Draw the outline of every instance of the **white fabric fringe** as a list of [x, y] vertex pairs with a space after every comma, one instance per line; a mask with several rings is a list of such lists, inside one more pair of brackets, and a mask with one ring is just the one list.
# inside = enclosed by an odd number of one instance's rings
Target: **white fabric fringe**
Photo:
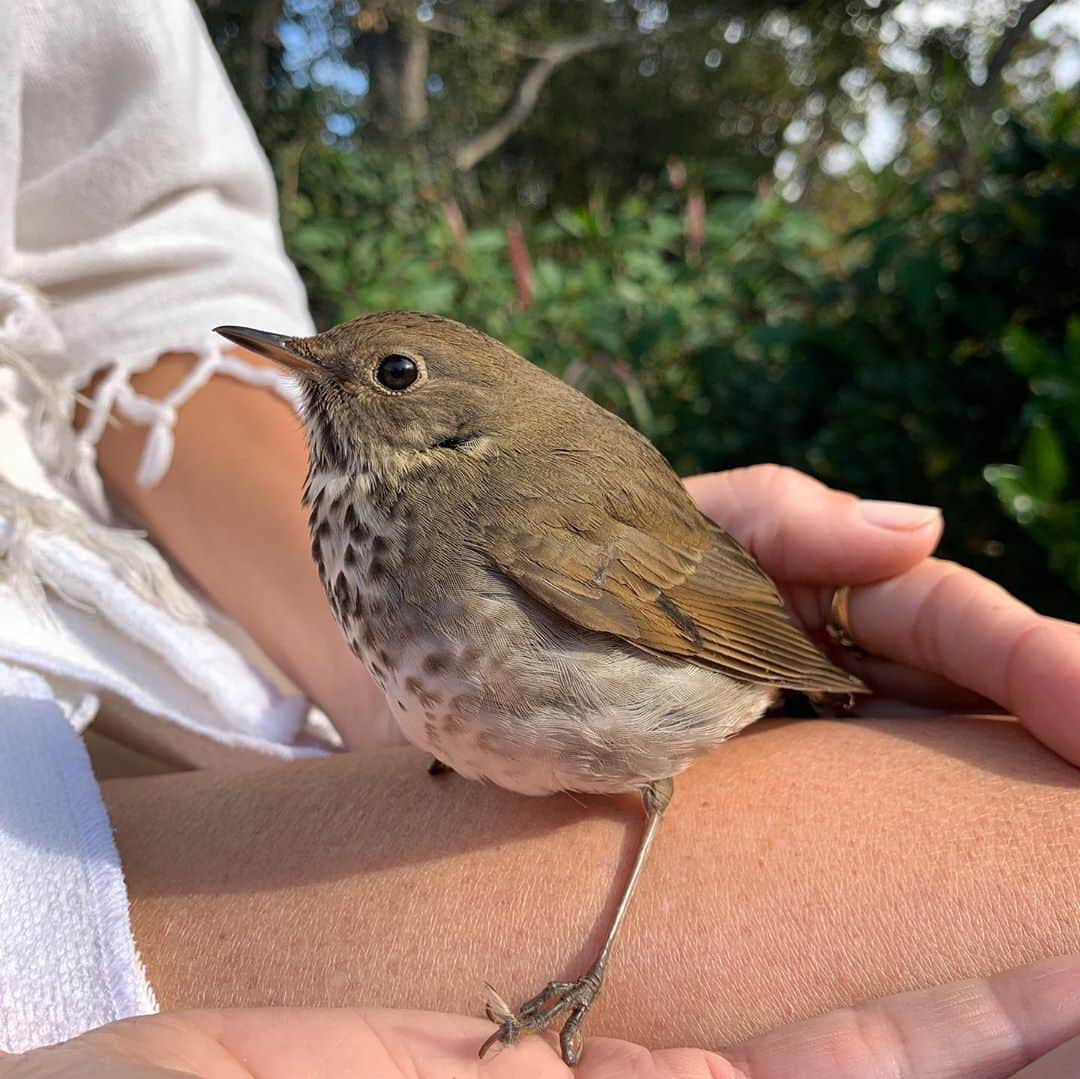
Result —
[[[196, 357], [196, 362], [180, 383], [164, 399], [153, 399], [139, 394], [131, 387], [130, 372], [143, 370], [152, 365], [155, 356], [126, 357], [115, 363], [105, 376], [89, 404], [89, 417], [78, 437], [79, 446], [97, 445], [112, 411], [150, 429], [136, 478], [140, 485], [150, 487], [160, 482], [170, 465], [174, 446], [173, 430], [177, 421], [177, 410], [216, 374], [226, 375], [248, 384], [268, 388], [295, 407], [298, 399], [294, 383], [276, 370], [253, 365], [226, 353], [227, 343], [216, 337], [171, 348], [173, 352], [190, 353]], [[91, 456], [81, 452], [81, 461]]]
[[[143, 354], [118, 357], [105, 371], [93, 395], [86, 397], [74, 383], [74, 376], [50, 382], [37, 371], [33, 354], [27, 356], [14, 347], [14, 342], [32, 342], [35, 353], [64, 347], [49, 316], [46, 299], [28, 284], [0, 278], [0, 362], [15, 368], [34, 389], [34, 401], [28, 421], [28, 430], [34, 450], [53, 477], [70, 483], [99, 519], [107, 522], [111, 517], [96, 464], [96, 447], [114, 414], [149, 429], [136, 477], [137, 484], [149, 488], [159, 483], [171, 464], [178, 410], [217, 373], [270, 390], [296, 409], [300, 400], [294, 381], [276, 370], [251, 364], [226, 351], [234, 347], [212, 333], [170, 346], [170, 351], [195, 356], [195, 361], [180, 383], [164, 398], [158, 399], [139, 394], [131, 385], [132, 374], [152, 367], [162, 353], [160, 347]], [[74, 430], [75, 403], [85, 404], [88, 413], [80, 431]]]

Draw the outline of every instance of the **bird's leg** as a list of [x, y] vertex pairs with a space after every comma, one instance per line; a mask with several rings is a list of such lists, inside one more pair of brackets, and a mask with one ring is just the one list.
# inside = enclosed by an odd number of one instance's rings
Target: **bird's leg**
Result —
[[511, 1045], [521, 1033], [536, 1033], [545, 1029], [563, 1015], [567, 1015], [559, 1037], [562, 1058], [568, 1066], [574, 1066], [580, 1059], [583, 1041], [579, 1030], [588, 1010], [600, 991], [609, 957], [633, 895], [649, 852], [673, 793], [673, 781], [669, 778], [652, 783], [642, 789], [642, 800], [646, 815], [646, 825], [637, 855], [607, 935], [593, 963], [581, 977], [571, 982], [552, 982], [513, 1013], [496, 997], [486, 1010], [489, 1019], [499, 1027], [480, 1048], [481, 1058], [494, 1044]]

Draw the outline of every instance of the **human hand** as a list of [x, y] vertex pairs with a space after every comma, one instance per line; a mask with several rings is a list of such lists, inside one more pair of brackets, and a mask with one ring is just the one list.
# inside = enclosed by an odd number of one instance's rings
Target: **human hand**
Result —
[[840, 656], [838, 661], [883, 695], [950, 710], [986, 710], [988, 700], [1018, 717], [1035, 737], [1075, 764], [1080, 764], [1080, 626], [1043, 617], [988, 580], [956, 564], [928, 557], [941, 535], [942, 519], [934, 508], [865, 501], [831, 489], [794, 470], [768, 465], [692, 478], [686, 485], [703, 510], [749, 549], [780, 586], [794, 614], [808, 631], [819, 635], [826, 623], [835, 586], [850, 585], [849, 617], [852, 633], [869, 657]]
[[892, 997], [794, 1024], [758, 1037], [721, 1055], [700, 1049], [648, 1050], [621, 1040], [591, 1037], [581, 1064], [572, 1074], [545, 1039], [530, 1037], [481, 1063], [475, 1053], [490, 1025], [482, 1020], [434, 1013], [375, 1009], [245, 1009], [167, 1013], [115, 1023], [53, 1048], [0, 1059], [0, 1079], [110, 1075], [114, 1079], [162, 1079], [182, 1073], [212, 1079], [316, 1074], [325, 1077], [363, 1075], [373, 1079], [527, 1076], [542, 1079], [573, 1075], [578, 1079], [631, 1074], [645, 1079], [699, 1074], [721, 1079], [775, 1079], [796, 1075], [803, 1079], [870, 1079], [885, 1075], [905, 1079], [933, 1074], [941, 1079], [981, 1079], [1018, 1073], [1027, 1079], [1080, 1073], [1080, 956], [1042, 961], [1000, 975]]

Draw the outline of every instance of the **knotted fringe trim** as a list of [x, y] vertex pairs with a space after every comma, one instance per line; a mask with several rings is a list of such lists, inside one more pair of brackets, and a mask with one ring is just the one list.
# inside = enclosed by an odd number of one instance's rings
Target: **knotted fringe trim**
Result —
[[[222, 374], [251, 385], [268, 388], [296, 409], [298, 396], [290, 380], [276, 370], [253, 365], [225, 351], [234, 347], [215, 337], [208, 337], [197, 343], [155, 350], [150, 356], [127, 357], [109, 368], [92, 399], [86, 402], [89, 412], [88, 419], [76, 437], [79, 465], [88, 458], [93, 468], [94, 450], [113, 412], [150, 429], [135, 480], [140, 486], [151, 487], [160, 482], [170, 465], [174, 449], [173, 431], [178, 417], [178, 409], [215, 375]], [[165, 352], [195, 355], [197, 361], [180, 383], [165, 398], [155, 399], [136, 393], [131, 384], [132, 372], [147, 370]]]
[[[96, 461], [96, 446], [114, 413], [150, 429], [135, 478], [141, 486], [153, 487], [165, 476], [172, 459], [178, 409], [217, 373], [272, 390], [296, 409], [299, 398], [289, 378], [269, 368], [257, 367], [225, 352], [229, 345], [208, 332], [199, 342], [158, 348], [143, 355], [126, 356], [112, 363], [92, 398], [80, 394], [74, 377], [50, 380], [9, 342], [22, 342], [50, 353], [62, 350], [62, 343], [47, 312], [47, 300], [27, 285], [0, 280], [0, 331], [0, 362], [15, 368], [33, 392], [27, 424], [31, 445], [50, 478], [66, 487], [97, 520], [64, 502], [34, 495], [0, 478], [0, 578], [6, 578], [30, 607], [47, 616], [43, 581], [35, 563], [29, 539], [35, 529], [65, 536], [100, 556], [132, 591], [183, 621], [198, 624], [205, 620], [200, 606], [176, 580], [164, 559], [140, 531], [115, 529]], [[158, 400], [137, 393], [130, 383], [133, 373], [149, 369], [165, 353], [192, 354], [197, 358], [189, 373], [165, 398]], [[76, 402], [85, 405], [89, 415], [81, 431], [73, 427]]]
[[49, 617], [45, 589], [50, 588], [69, 606], [85, 609], [87, 604], [70, 596], [37, 565], [31, 540], [35, 532], [61, 536], [76, 543], [103, 559], [118, 579], [142, 599], [157, 606], [178, 620], [193, 625], [205, 624], [203, 609], [175, 578], [164, 559], [139, 531], [113, 528], [96, 522], [86, 515], [58, 500], [33, 495], [0, 478], [0, 579], [6, 579], [26, 606], [40, 616]]
[[[187, 623], [202, 624], [204, 616], [201, 608], [176, 580], [164, 559], [140, 532], [114, 528], [94, 520], [86, 511], [61, 500], [33, 494], [0, 476], [0, 579], [10, 585], [29, 611], [44, 619], [51, 618], [45, 588], [51, 588], [67, 604], [85, 609], [86, 604], [64, 594], [57, 582], [50, 579], [38, 565], [32, 541], [35, 534], [63, 535], [103, 559], [115, 575], [142, 598]], [[80, 465], [87, 460], [87, 451], [80, 448], [70, 422], [76, 396], [49, 385], [32, 364], [4, 345], [0, 345], [0, 361], [15, 369], [35, 392], [27, 422], [32, 442], [48, 471], [63, 479], [75, 480], [81, 473]], [[81, 483], [83, 497], [105, 517], [109, 515], [94, 462], [94, 444], [88, 447], [93, 484]]]

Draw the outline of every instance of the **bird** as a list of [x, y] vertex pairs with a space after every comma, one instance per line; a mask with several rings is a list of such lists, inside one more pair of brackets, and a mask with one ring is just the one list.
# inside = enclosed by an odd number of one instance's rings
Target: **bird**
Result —
[[575, 1066], [585, 1048], [581, 1025], [603, 982], [618, 931], [672, 796], [674, 777], [766, 712], [786, 690], [847, 700], [867, 687], [835, 666], [789, 618], [777, 588], [748, 551], [699, 510], [663, 456], [641, 433], [576, 390], [480, 330], [440, 316], [392, 310], [367, 316], [300, 338], [236, 325], [216, 328], [222, 336], [277, 363], [297, 377], [310, 463], [301, 499], [308, 512], [312, 555], [335, 618], [346, 639], [382, 690], [405, 737], [434, 758], [433, 766], [525, 794], [639, 792], [646, 817], [638, 851], [603, 944], [581, 977], [551, 983], [515, 1010], [492, 991], [485, 1012], [496, 1028], [479, 1053], [562, 1022], [558, 1044], [565, 1064]]

